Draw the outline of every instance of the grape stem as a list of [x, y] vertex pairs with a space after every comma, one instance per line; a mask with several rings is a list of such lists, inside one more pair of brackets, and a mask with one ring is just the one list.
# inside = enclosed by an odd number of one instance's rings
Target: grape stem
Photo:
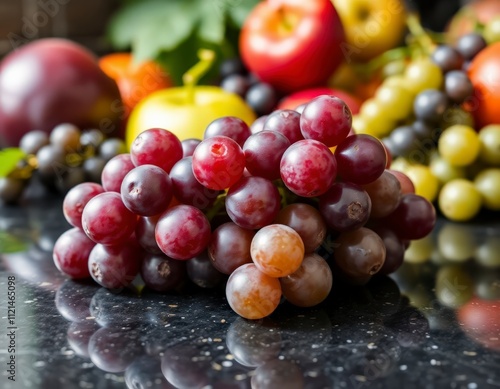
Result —
[[208, 211], [206, 214], [207, 219], [210, 221], [216, 216], [217, 216], [225, 205], [226, 193], [223, 193], [218, 196], [215, 201], [213, 205]]
[[182, 77], [183, 81], [186, 91], [186, 99], [189, 104], [194, 104], [195, 100], [195, 86], [199, 81], [207, 72], [211, 67], [215, 59], [215, 52], [212, 50], [204, 49], [200, 49], [197, 54], [200, 61], [188, 70]]

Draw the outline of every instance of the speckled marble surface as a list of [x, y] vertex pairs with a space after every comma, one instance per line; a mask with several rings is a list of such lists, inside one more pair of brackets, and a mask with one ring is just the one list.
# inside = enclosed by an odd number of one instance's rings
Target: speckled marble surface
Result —
[[[247, 321], [237, 316], [226, 303], [222, 287], [214, 290], [194, 288], [185, 294], [155, 294], [144, 291], [140, 297], [131, 290], [117, 295], [93, 284], [70, 281], [58, 273], [52, 261], [51, 247], [60, 233], [69, 227], [62, 217], [61, 198], [45, 198], [15, 207], [0, 206], [0, 388], [251, 388], [461, 388], [468, 389], [500, 387], [500, 268], [492, 266], [499, 256], [500, 224], [494, 220], [471, 226], [440, 223], [434, 235], [419, 245], [411, 247], [410, 258], [416, 261], [421, 257], [433, 257], [430, 261], [419, 264], [407, 264], [391, 277], [380, 278], [366, 286], [351, 289], [335, 288], [327, 301], [312, 309], [296, 309], [284, 302], [270, 318], [258, 321]], [[9, 341], [8, 293], [9, 277], [15, 277], [15, 328], [16, 382], [8, 380]], [[471, 310], [470, 306], [481, 307], [483, 311]]]

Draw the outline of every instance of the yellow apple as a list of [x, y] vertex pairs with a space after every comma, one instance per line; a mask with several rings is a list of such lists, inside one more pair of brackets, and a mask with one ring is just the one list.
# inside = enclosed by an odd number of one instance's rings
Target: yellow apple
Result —
[[342, 50], [347, 63], [354, 61], [367, 61], [398, 45], [402, 42], [406, 28], [406, 11], [403, 0], [332, 0], [333, 3], [341, 19], [346, 36], [346, 41], [342, 45]]

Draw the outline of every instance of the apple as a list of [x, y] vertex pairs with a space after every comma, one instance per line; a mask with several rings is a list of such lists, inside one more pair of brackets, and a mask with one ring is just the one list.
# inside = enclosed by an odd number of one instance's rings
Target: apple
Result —
[[330, 76], [343, 60], [341, 45], [344, 39], [344, 31], [339, 16], [330, 0], [267, 0], [257, 4], [248, 16], [241, 30], [239, 44], [241, 57], [246, 67], [262, 81], [270, 84], [280, 91], [288, 93], [310, 87], [324, 85]]
[[324, 87], [319, 87], [317, 88], [313, 88], [307, 89], [293, 93], [283, 98], [279, 103], [277, 109], [294, 109], [303, 104], [307, 103], [312, 100], [312, 99], [321, 95], [333, 95], [343, 100], [348, 106], [353, 114], [357, 114], [362, 103], [361, 100], [347, 92], [336, 89]]
[[123, 108], [116, 82], [107, 76], [98, 65], [97, 57], [83, 46], [69, 40], [56, 38], [45, 38], [28, 43], [7, 55], [0, 64], [0, 146], [17, 146], [21, 138], [25, 133], [35, 129], [49, 132], [57, 125], [64, 122], [70, 122], [82, 128], [97, 128], [107, 135], [116, 135], [119, 130]]
[[175, 134], [181, 141], [190, 138], [203, 139], [203, 135], [208, 124], [219, 117], [228, 116], [237, 116], [249, 125], [255, 120], [255, 115], [251, 108], [245, 103], [241, 97], [215, 86], [200, 85], [194, 87], [192, 94], [189, 87], [174, 87], [154, 92], [140, 101], [132, 111], [127, 122], [126, 135], [126, 143], [130, 146], [137, 135], [150, 128], [164, 128]]
[[402, 43], [406, 29], [406, 11], [403, 0], [331, 0], [340, 16], [346, 35], [346, 41], [342, 46], [342, 50], [347, 62], [363, 62], [372, 59], [388, 50], [393, 48]]

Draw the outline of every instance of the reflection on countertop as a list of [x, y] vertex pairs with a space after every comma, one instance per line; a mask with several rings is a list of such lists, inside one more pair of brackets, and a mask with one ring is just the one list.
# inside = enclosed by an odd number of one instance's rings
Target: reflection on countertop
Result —
[[[407, 254], [407, 261], [393, 276], [374, 278], [367, 286], [350, 287], [335, 285], [329, 298], [317, 307], [309, 309], [296, 308], [284, 301], [270, 318], [256, 321], [245, 320], [235, 314], [227, 304], [222, 287], [211, 290], [194, 287], [182, 293], [157, 294], [144, 290], [140, 294], [132, 288], [117, 294], [102, 288], [91, 282], [77, 282], [62, 277], [53, 264], [51, 249], [59, 234], [68, 228], [60, 209], [60, 199], [48, 198], [29, 207], [0, 207], [0, 282], [2, 318], [6, 316], [7, 276], [16, 277], [16, 383], [8, 382], [6, 368], [0, 372], [1, 388], [364, 388], [421, 388], [476, 388], [500, 386], [500, 222], [491, 220], [475, 224], [457, 224], [440, 220], [432, 236], [412, 243]], [[8, 355], [3, 350], [0, 355], [0, 365], [5, 366]], [[1, 339], [0, 350], [7, 349], [6, 339]]]

